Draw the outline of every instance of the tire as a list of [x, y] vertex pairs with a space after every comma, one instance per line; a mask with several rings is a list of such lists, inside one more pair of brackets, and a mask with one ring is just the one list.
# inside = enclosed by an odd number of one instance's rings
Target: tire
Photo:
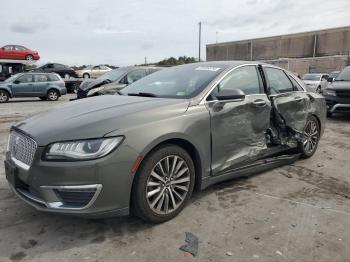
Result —
[[31, 55], [26, 55], [25, 58], [25, 60], [29, 61], [33, 61], [34, 59], [35, 58]]
[[88, 73], [84, 73], [83, 76], [84, 79], [86, 79], [90, 78], [90, 75]]
[[0, 90], [0, 103], [4, 103], [8, 102], [8, 101], [10, 97], [9, 93], [5, 90]]
[[319, 141], [320, 137], [320, 126], [318, 121], [315, 116], [310, 116], [307, 121], [306, 125], [304, 129], [304, 136], [305, 138], [303, 142], [299, 142], [298, 145], [298, 150], [301, 154], [301, 157], [307, 159], [305, 158], [310, 158], [315, 152], [318, 146]]
[[47, 92], [47, 100], [52, 101], [57, 101], [59, 97], [59, 92], [57, 90], [51, 89]]
[[47, 97], [39, 97], [41, 100], [46, 101], [47, 99]]
[[[131, 198], [131, 208], [134, 214], [145, 221], [155, 223], [161, 223], [170, 220], [179, 214], [186, 205], [193, 191], [195, 179], [195, 170], [193, 162], [188, 153], [182, 148], [178, 146], [169, 144], [159, 147], [151, 152], [143, 161], [136, 175], [133, 186]], [[160, 166], [163, 167], [164, 173], [162, 173]], [[167, 160], [169, 164], [167, 169]]]

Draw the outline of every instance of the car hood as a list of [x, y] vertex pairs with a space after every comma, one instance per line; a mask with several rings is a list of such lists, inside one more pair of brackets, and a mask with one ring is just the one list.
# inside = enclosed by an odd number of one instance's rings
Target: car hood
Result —
[[83, 90], [87, 91], [93, 88], [110, 83], [111, 82], [105, 79], [88, 79], [83, 81], [79, 88]]
[[16, 124], [15, 127], [26, 133], [36, 140], [39, 146], [44, 146], [50, 143], [58, 141], [73, 140], [102, 137], [113, 131], [120, 130], [122, 135], [124, 130], [150, 123], [154, 121], [159, 121], [183, 114], [187, 109], [190, 101], [186, 99], [172, 99], [111, 95], [83, 99], [67, 103], [42, 113], [38, 114]]
[[330, 84], [329, 84], [327, 88], [332, 89], [336, 89], [334, 90], [340, 89], [338, 90], [343, 90], [345, 89], [350, 90], [350, 81], [335, 81]]

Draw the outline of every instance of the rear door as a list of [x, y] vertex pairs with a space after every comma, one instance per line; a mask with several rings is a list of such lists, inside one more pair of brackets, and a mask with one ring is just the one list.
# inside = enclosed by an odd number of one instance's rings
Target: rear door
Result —
[[300, 87], [296, 81], [283, 70], [278, 68], [268, 66], [264, 66], [264, 70], [268, 81], [268, 92], [272, 101], [273, 106], [277, 113], [281, 116], [283, 120], [285, 125], [293, 130], [298, 133], [303, 132], [308, 116], [308, 109], [310, 106], [310, 99], [306, 92]]
[[14, 50], [13, 53], [14, 59], [25, 60], [26, 58], [25, 59], [26, 53], [26, 49], [24, 47], [18, 46], [14, 46]]
[[[259, 154], [266, 150], [266, 141], [265, 132], [270, 126], [271, 103], [263, 90], [262, 82], [255, 65], [248, 65], [237, 68], [232, 71], [220, 81], [210, 94], [207, 99], [206, 105], [210, 113], [211, 121], [212, 153], [212, 172], [214, 176], [222, 174], [232, 169], [253, 161], [257, 158]], [[240, 100], [223, 100], [219, 101], [214, 97], [224, 89], [240, 89], [246, 94], [245, 98]]]
[[49, 87], [49, 82], [48, 75], [46, 74], [35, 74], [34, 77], [33, 93], [37, 96], [46, 96], [46, 92], [48, 85]]
[[14, 96], [34, 96], [33, 76], [32, 74], [26, 74], [17, 78], [12, 84], [12, 91]]

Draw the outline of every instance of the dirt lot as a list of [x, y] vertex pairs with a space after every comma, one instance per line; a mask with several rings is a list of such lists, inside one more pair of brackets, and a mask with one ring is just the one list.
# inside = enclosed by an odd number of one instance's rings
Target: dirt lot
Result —
[[[58, 102], [50, 102], [26, 99], [14, 100], [0, 107], [0, 261], [193, 261], [350, 261], [350, 116], [337, 116], [328, 120], [326, 130], [317, 152], [312, 159], [299, 161], [290, 166], [286, 166], [248, 178], [222, 183], [194, 195], [191, 202], [179, 216], [171, 221], [160, 225], [149, 225], [135, 218], [121, 218], [102, 220], [90, 220], [40, 213], [20, 200], [10, 191], [5, 178], [3, 162], [8, 130], [12, 124], [30, 115], [67, 101], [70, 96], [66, 96]], [[185, 232], [191, 232], [199, 238], [198, 256], [194, 258], [178, 249], [184, 244]]]

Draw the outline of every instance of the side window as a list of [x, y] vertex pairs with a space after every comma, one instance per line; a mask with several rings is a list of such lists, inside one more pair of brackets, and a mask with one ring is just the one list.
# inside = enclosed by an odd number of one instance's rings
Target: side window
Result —
[[51, 74], [46, 77], [48, 77], [48, 81], [59, 81], [60, 80], [58, 76], [56, 75]]
[[96, 66], [92, 68], [94, 69], [92, 70], [100, 70], [100, 66]]
[[291, 82], [283, 70], [277, 69], [278, 68], [265, 67], [265, 70], [267, 74], [270, 86], [270, 90], [271, 94], [276, 94], [290, 92], [294, 91], [293, 86]]
[[143, 69], [139, 69], [134, 71], [133, 71], [129, 73], [128, 72], [127, 79], [127, 83], [130, 84], [140, 79], [146, 75], [146, 71]]
[[29, 83], [33, 82], [32, 75], [22, 75], [24, 76], [20, 76], [16, 81], [19, 81], [19, 83]]
[[54, 68], [54, 65], [52, 64], [48, 64], [47, 63], [46, 68], [51, 68], [49, 69]]
[[293, 76], [289, 75], [289, 77], [293, 85], [293, 89], [296, 91], [304, 91], [304, 90], [300, 85], [294, 78]]
[[47, 75], [44, 75], [40, 74], [38, 75], [34, 75], [34, 78], [35, 82], [48, 82], [48, 78]]
[[24, 51], [25, 49], [23, 47], [19, 46], [14, 46], [16, 51]]
[[12, 46], [5, 46], [4, 49], [5, 50], [9, 51], [12, 50]]
[[246, 95], [253, 94], [260, 94], [260, 87], [259, 82], [258, 73], [255, 66], [245, 66], [235, 69], [222, 80], [214, 89], [211, 95], [212, 98], [223, 89], [239, 89], [243, 91]]

